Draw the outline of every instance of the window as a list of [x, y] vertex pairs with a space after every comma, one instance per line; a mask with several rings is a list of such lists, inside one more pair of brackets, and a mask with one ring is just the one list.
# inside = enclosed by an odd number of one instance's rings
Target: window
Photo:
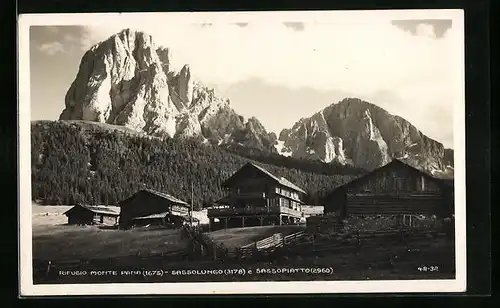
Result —
[[290, 200], [282, 198], [281, 197], [282, 202], [282, 206], [286, 207], [290, 207], [291, 206], [290, 201]]
[[270, 202], [271, 206], [279, 206], [279, 199], [275, 198], [271, 199]]
[[417, 191], [424, 192], [429, 190], [429, 186], [424, 176], [421, 176], [416, 179], [416, 181]]

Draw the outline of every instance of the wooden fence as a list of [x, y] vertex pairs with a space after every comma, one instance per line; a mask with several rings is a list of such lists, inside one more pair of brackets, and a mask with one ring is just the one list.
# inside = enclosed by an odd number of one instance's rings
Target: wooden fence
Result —
[[217, 243], [199, 229], [195, 228], [185, 225], [183, 228], [183, 234], [186, 234], [190, 239], [191, 246], [189, 249], [189, 254], [192, 259], [201, 259], [224, 260], [231, 256], [231, 251], [221, 243]]
[[[445, 235], [445, 234], [436, 230], [408, 228], [409, 229], [394, 230], [355, 232], [347, 234], [339, 234], [325, 238], [318, 237], [308, 238], [304, 232], [299, 232], [283, 238], [282, 243], [274, 245], [268, 245], [260, 249], [254, 244], [245, 246], [240, 249], [239, 256], [243, 259], [264, 259], [268, 257], [271, 259], [279, 259], [283, 256], [310, 255], [321, 253], [329, 253], [346, 252], [363, 248], [372, 247], [383, 245], [398, 245], [396, 244], [408, 245], [412, 242], [424, 239], [430, 239]], [[264, 239], [269, 241], [269, 238]]]
[[274, 253], [276, 258], [283, 256], [312, 255], [319, 255], [323, 253], [327, 254], [354, 251], [364, 248], [381, 246], [404, 245], [410, 247], [412, 242], [424, 239], [432, 239], [445, 234], [437, 231], [431, 231], [427, 229], [407, 229], [405, 230], [371, 231], [372, 232], [355, 232], [350, 234], [340, 235], [324, 239], [313, 239], [312, 241], [285, 246], [276, 250]]
[[258, 250], [266, 249], [273, 247], [279, 247], [291, 243], [296, 240], [304, 236], [306, 231], [300, 231], [283, 237], [282, 233], [276, 233], [268, 237], [258, 241], [241, 247], [242, 249], [247, 248], [254, 247]]
[[256, 242], [240, 247], [230, 249], [221, 244], [217, 244], [204, 234], [198, 235], [203, 238], [200, 242], [206, 243], [207, 251], [205, 256], [209, 255], [214, 260], [222, 260], [228, 262], [261, 259], [269, 256], [272, 260], [272, 255], [287, 255], [308, 254], [322, 252], [338, 252], [369, 247], [373, 245], [387, 244], [400, 243], [406, 244], [411, 241], [420, 240], [424, 238], [431, 238], [443, 235], [439, 232], [426, 229], [408, 228], [397, 230], [366, 231], [362, 232], [358, 231], [346, 234], [339, 234], [325, 238], [326, 237], [307, 237], [307, 233], [303, 231], [284, 236], [279, 232]]
[[230, 252], [229, 257], [236, 256], [242, 259], [249, 258], [257, 254], [261, 251], [271, 252], [280, 247], [291, 244], [300, 239], [304, 237], [305, 233], [304, 231], [301, 231], [285, 236], [284, 237], [281, 233], [277, 233], [270, 236], [259, 241], [237, 248]]
[[284, 245], [292, 244], [298, 240], [302, 239], [306, 234], [306, 232], [304, 231], [299, 231], [301, 232], [297, 232], [284, 237], [283, 244]]

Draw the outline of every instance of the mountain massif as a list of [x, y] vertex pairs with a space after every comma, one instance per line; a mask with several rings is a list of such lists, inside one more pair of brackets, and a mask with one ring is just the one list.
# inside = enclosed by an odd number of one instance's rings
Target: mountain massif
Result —
[[435, 174], [453, 169], [453, 150], [447, 149], [440, 143], [426, 136], [409, 122], [401, 117], [392, 115], [385, 110], [373, 104], [354, 98], [348, 98], [329, 106], [310, 117], [301, 119], [290, 129], [285, 129], [281, 131], [279, 138], [281, 145], [280, 151], [297, 158], [314, 159], [319, 159], [325, 162], [335, 162], [357, 166], [365, 169], [370, 170], [390, 162], [393, 158], [397, 158], [415, 166]]
[[221, 97], [214, 91], [193, 78], [190, 66], [186, 63], [178, 73], [172, 69], [170, 52], [168, 48], [156, 45], [152, 37], [146, 33], [125, 29], [93, 47], [85, 53], [81, 61], [77, 75], [65, 97], [65, 108], [60, 115], [59, 120], [84, 120], [124, 126], [155, 136], [184, 137], [198, 137], [204, 142], [219, 144], [230, 142], [260, 147], [275, 152], [274, 145], [277, 135], [267, 133], [261, 123], [255, 117], [246, 121], [231, 108], [230, 101]]
[[194, 138], [202, 142], [242, 152], [243, 149], [264, 151], [298, 159], [315, 160], [331, 164], [357, 167], [369, 170], [384, 164], [397, 157], [418, 168], [436, 175], [451, 174], [453, 170], [453, 150], [445, 149], [442, 144], [426, 136], [405, 119], [390, 114], [382, 108], [356, 98], [347, 98], [320, 111], [310, 117], [301, 119], [291, 128], [283, 129], [278, 137], [273, 133], [267, 131], [257, 118], [252, 117], [247, 120], [233, 110], [229, 99], [223, 97], [194, 78], [191, 67], [186, 63], [178, 72], [172, 68], [169, 48], [156, 45], [152, 37], [144, 33], [126, 29], [93, 47], [83, 55], [77, 75], [65, 97], [65, 107], [60, 116], [59, 120], [82, 120], [122, 126], [151, 136], [179, 138]]

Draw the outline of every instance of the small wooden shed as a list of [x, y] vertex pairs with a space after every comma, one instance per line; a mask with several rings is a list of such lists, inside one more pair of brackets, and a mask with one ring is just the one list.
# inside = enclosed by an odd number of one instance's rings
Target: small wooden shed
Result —
[[189, 215], [189, 211], [190, 205], [187, 203], [168, 194], [150, 189], [143, 189], [126, 199], [121, 201], [118, 203], [121, 209], [120, 214], [120, 227], [127, 228], [137, 225], [160, 224], [178, 224], [182, 225], [182, 221]]
[[73, 207], [64, 213], [68, 218], [68, 224], [91, 225], [95, 224], [108, 225], [116, 225], [118, 222], [118, 218], [120, 214], [118, 211], [110, 207], [102, 206], [95, 206], [82, 204], [78, 204]]

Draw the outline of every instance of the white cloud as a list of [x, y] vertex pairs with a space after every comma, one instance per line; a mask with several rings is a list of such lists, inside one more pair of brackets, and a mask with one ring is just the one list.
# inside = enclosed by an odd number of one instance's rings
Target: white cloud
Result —
[[38, 50], [39, 50], [51, 56], [52, 56], [58, 53], [64, 53], [65, 51], [65, 47], [62, 43], [58, 42], [51, 42], [49, 43], [44, 43], [37, 46]]
[[[179, 69], [184, 63], [189, 63], [195, 76], [208, 84], [230, 84], [253, 77], [259, 77], [267, 82], [292, 87], [306, 86], [321, 90], [336, 89], [357, 94], [362, 97], [373, 97], [373, 92], [390, 91], [401, 100], [401, 104], [392, 104], [388, 111], [402, 116], [422, 126], [425, 133], [427, 112], [437, 106], [441, 110], [452, 109], [458, 85], [453, 77], [454, 53], [459, 46], [454, 46], [449, 30], [443, 38], [436, 39], [432, 27], [427, 25], [420, 25], [415, 36], [386, 22], [370, 23], [305, 23], [301, 32], [286, 27], [281, 21], [269, 20], [259, 23], [249, 23], [245, 28], [229, 23], [214, 23], [208, 27], [201, 27], [191, 24], [160, 25], [143, 22], [139, 24], [112, 24], [101, 27], [88, 27], [87, 31], [85, 48], [125, 28], [130, 28], [144, 31], [152, 35], [157, 44], [171, 49], [174, 68]], [[441, 125], [452, 129], [452, 122]]]

